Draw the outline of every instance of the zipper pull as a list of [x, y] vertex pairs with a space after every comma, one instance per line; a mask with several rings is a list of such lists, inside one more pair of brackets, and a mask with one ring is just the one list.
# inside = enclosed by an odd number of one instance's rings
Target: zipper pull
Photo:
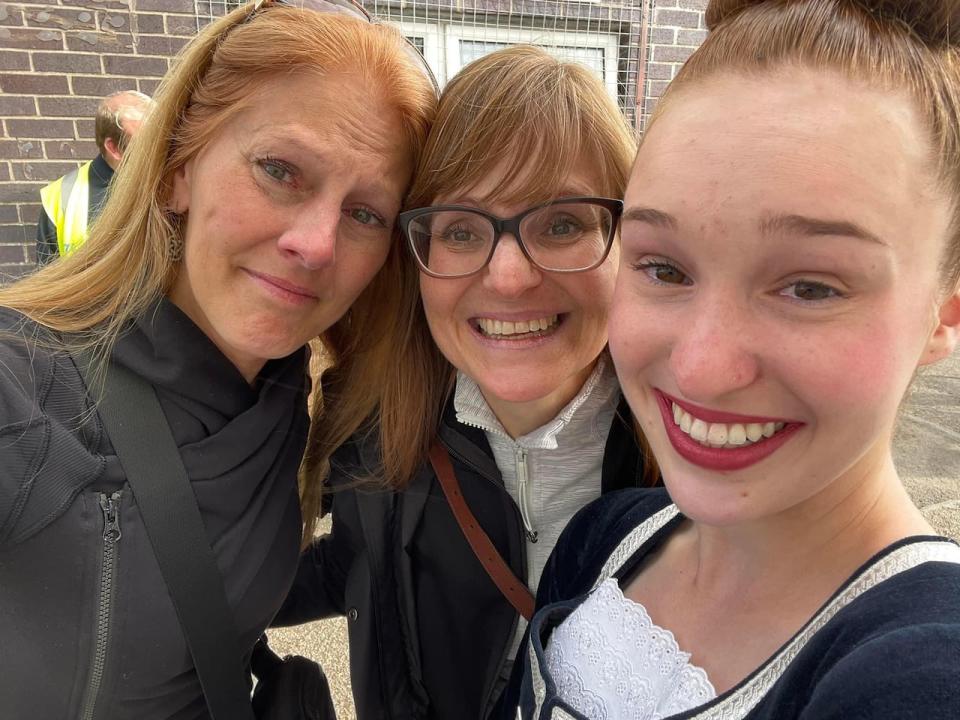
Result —
[[120, 492], [116, 492], [109, 497], [104, 493], [100, 493], [99, 497], [99, 501], [104, 517], [104, 526], [103, 537], [106, 542], [118, 542], [122, 536], [119, 523], [119, 505], [121, 497]]
[[531, 521], [529, 517], [528, 500], [528, 472], [526, 451], [521, 447], [517, 446], [515, 451], [519, 502], [520, 511], [526, 537], [532, 543], [536, 543], [538, 538], [538, 533], [534, 529]]

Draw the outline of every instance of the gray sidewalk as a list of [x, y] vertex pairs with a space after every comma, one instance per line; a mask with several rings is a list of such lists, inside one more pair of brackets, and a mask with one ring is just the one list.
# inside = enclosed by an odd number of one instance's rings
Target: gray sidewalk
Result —
[[[895, 445], [895, 454], [897, 465], [914, 500], [938, 531], [960, 540], [960, 408], [957, 403], [960, 393], [960, 353], [926, 371], [918, 377], [910, 397], [903, 410]], [[289, 629], [271, 631], [271, 645], [279, 654], [294, 653], [305, 654], [320, 662], [330, 679], [339, 720], [355, 720], [349, 682], [348, 652], [345, 619], [336, 618]]]

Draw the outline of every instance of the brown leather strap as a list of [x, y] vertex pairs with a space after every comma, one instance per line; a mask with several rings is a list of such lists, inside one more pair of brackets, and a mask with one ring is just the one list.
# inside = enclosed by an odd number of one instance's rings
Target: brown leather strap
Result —
[[461, 529], [476, 556], [501, 593], [522, 616], [529, 621], [532, 617], [535, 603], [533, 595], [526, 586], [511, 570], [480, 525], [466, 503], [453, 469], [448, 452], [439, 440], [435, 438], [429, 452], [429, 458], [446, 498]]

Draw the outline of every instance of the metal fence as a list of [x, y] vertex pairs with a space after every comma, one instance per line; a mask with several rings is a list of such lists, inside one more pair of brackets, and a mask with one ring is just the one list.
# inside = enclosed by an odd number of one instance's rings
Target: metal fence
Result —
[[[639, 122], [638, 105], [642, 105], [648, 22], [652, 0], [616, 0], [612, 2], [589, 0], [361, 0], [366, 9], [383, 20], [393, 23], [417, 46], [429, 63], [441, 86], [466, 64], [488, 53], [513, 44], [532, 44], [540, 46], [559, 58], [584, 64], [600, 77], [633, 126]], [[198, 19], [202, 22], [237, 6], [236, 0], [197, 0]]]

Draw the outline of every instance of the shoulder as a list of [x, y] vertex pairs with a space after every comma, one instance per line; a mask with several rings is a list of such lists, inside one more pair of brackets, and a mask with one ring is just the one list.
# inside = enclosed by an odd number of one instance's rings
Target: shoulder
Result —
[[960, 717], [960, 564], [949, 562], [926, 562], [875, 585], [844, 609], [831, 629], [824, 628], [817, 651], [819, 678], [815, 682], [804, 718], [861, 719], [887, 717], [935, 720]]
[[68, 353], [57, 349], [56, 338], [19, 314], [0, 307], [0, 446], [3, 450], [0, 454], [0, 546], [16, 543], [48, 524], [72, 499], [76, 492], [102, 473], [103, 459], [87, 450], [99, 442], [100, 430], [82, 381]]
[[562, 533], [551, 555], [540, 589], [554, 595], [553, 599], [573, 596], [588, 589], [599, 571], [625, 538], [659, 512], [672, 504], [668, 494], [663, 488], [629, 488], [608, 493], [581, 509], [571, 520]]

